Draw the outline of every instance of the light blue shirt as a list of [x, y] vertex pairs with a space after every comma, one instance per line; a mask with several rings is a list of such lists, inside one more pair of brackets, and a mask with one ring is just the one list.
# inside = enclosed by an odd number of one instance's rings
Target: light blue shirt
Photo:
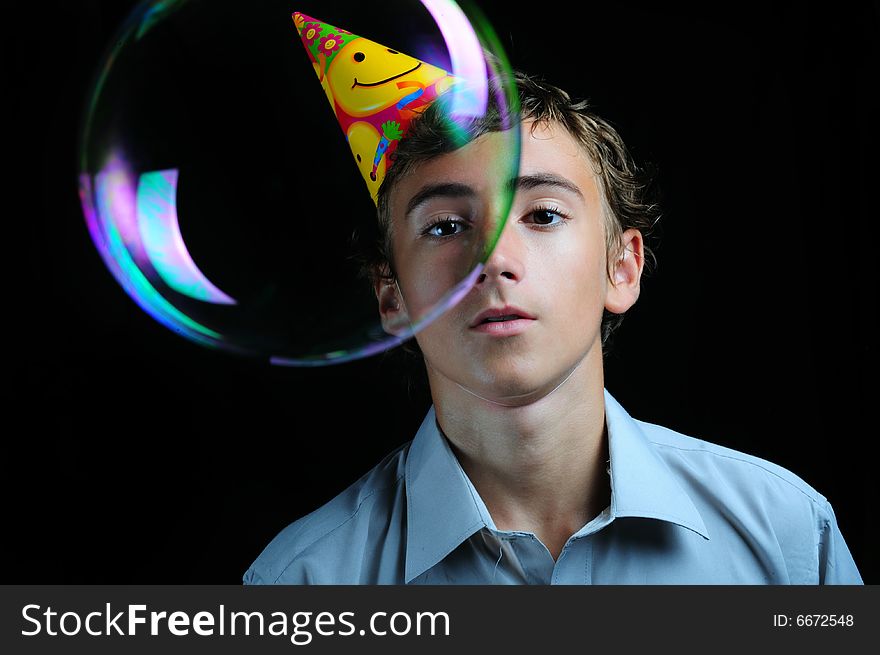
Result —
[[790, 471], [764, 460], [634, 419], [605, 391], [605, 405], [610, 462], [611, 505], [570, 537], [556, 561], [534, 533], [499, 530], [438, 426], [432, 407], [413, 440], [388, 455], [372, 470], [324, 506], [286, 527], [266, 548], [243, 576], [247, 584], [863, 584], [827, 499]]

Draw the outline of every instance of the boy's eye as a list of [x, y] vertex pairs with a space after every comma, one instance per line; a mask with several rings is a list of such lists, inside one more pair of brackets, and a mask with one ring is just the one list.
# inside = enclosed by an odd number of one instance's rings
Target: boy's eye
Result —
[[554, 225], [562, 222], [563, 218], [562, 215], [555, 211], [547, 209], [539, 209], [531, 212], [530, 215], [532, 222], [538, 225]]
[[454, 235], [464, 231], [465, 228], [461, 221], [450, 219], [444, 219], [433, 224], [427, 228], [426, 232], [429, 236], [438, 237], [446, 237]]

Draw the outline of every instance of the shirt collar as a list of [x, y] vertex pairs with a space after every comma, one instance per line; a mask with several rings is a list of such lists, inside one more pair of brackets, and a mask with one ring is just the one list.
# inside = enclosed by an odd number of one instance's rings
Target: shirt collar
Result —
[[[446, 439], [437, 426], [435, 412], [432, 406], [411, 444], [405, 467], [407, 506], [407, 532], [405, 582], [409, 582], [439, 562], [470, 536], [482, 528], [497, 530], [485, 505], [464, 471]], [[671, 522], [691, 530], [708, 539], [708, 532], [693, 502], [675, 478], [673, 473], [657, 453], [640, 426], [606, 390], [605, 395], [605, 409], [611, 464], [611, 519], [622, 517], [643, 517]]]
[[605, 410], [608, 433], [611, 474], [611, 514], [613, 518], [628, 517], [652, 518], [673, 523], [691, 530], [709, 540], [708, 532], [696, 507], [669, 467], [659, 455], [638, 421], [632, 418], [620, 404], [605, 390]]
[[431, 407], [411, 445], [405, 467], [405, 484], [407, 500], [407, 531], [405, 579], [407, 583], [436, 564], [476, 531], [487, 525], [475, 501], [472, 486], [446, 439], [437, 426], [434, 408]]

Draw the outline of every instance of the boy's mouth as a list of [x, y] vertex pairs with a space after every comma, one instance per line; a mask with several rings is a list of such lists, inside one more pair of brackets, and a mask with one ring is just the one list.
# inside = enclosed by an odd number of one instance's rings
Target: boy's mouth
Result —
[[470, 326], [471, 328], [475, 328], [481, 325], [510, 322], [522, 320], [535, 320], [534, 316], [523, 310], [512, 306], [506, 306], [498, 308], [492, 308], [482, 311], [475, 317]]

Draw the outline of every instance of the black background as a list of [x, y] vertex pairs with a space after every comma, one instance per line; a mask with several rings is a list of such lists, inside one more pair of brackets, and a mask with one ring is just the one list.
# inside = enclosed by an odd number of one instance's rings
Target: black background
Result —
[[[657, 164], [664, 206], [657, 272], [644, 282], [642, 298], [624, 322], [607, 362], [606, 385], [633, 416], [769, 459], [795, 472], [828, 498], [866, 583], [880, 581], [876, 467], [870, 456], [877, 436], [869, 388], [876, 352], [874, 264], [876, 207], [877, 13], [872, 3], [806, 8], [799, 3], [576, 3], [547, 2], [532, 6], [494, 1], [480, 3], [515, 66], [540, 73], [593, 105], [617, 126], [638, 159]], [[234, 583], [278, 530], [343, 490], [395, 446], [411, 439], [429, 403], [424, 386], [407, 383], [402, 366], [387, 356], [320, 370], [277, 368], [198, 347], [167, 330], [137, 308], [109, 274], [88, 237], [77, 196], [76, 136], [90, 83], [113, 33], [134, 3], [80, 0], [41, 4], [3, 19], [14, 40], [5, 101], [17, 110], [7, 128], [7, 258], [7, 376], [2, 464], [4, 583]]]

